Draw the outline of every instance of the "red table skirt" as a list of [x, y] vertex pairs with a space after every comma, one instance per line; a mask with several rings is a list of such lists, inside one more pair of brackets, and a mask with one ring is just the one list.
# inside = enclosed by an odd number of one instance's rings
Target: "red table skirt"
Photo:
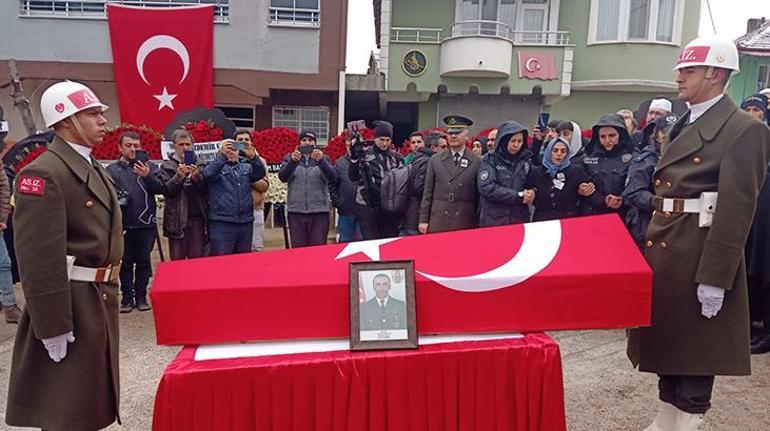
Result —
[[185, 347], [165, 370], [156, 396], [152, 430], [208, 430], [333, 431], [474, 430], [566, 431], [560, 354], [558, 344], [545, 334], [531, 334], [522, 338], [425, 345], [416, 350], [357, 352], [341, 351], [203, 361], [194, 361], [195, 347]]

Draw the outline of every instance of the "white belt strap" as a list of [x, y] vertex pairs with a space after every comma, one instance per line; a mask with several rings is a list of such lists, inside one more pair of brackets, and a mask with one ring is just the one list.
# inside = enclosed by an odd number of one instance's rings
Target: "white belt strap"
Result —
[[104, 283], [117, 280], [118, 279], [120, 264], [99, 268], [92, 268], [74, 265], [74, 257], [70, 256], [67, 257], [69, 281], [91, 282]]
[[[679, 199], [664, 198], [662, 201], [662, 211], [674, 212], [691, 213], [700, 213], [701, 204], [700, 199]], [[675, 201], [683, 202], [683, 206], [679, 211], [675, 210]]]

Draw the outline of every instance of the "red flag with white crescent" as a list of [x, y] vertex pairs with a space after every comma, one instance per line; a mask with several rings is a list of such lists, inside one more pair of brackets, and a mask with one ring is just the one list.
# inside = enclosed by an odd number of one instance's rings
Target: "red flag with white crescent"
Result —
[[[353, 262], [414, 260], [417, 329], [420, 334], [591, 329], [647, 326], [650, 322], [652, 273], [618, 216], [607, 215], [423, 235], [162, 263], [158, 268], [151, 292], [159, 344], [201, 344], [270, 339], [346, 337], [350, 329], [350, 291], [349, 264]], [[206, 316], [212, 306], [225, 311], [213, 322]]]
[[108, 4], [108, 18], [113, 57], [113, 64], [122, 122], [148, 126], [160, 133], [181, 112], [200, 106], [211, 107], [213, 103], [213, 9], [212, 5], [177, 8], [152, 8], [119, 6]]
[[546, 80], [553, 80], [558, 79], [558, 73], [555, 58], [552, 54], [542, 53], [537, 53], [518, 51], [519, 71], [519, 78]]

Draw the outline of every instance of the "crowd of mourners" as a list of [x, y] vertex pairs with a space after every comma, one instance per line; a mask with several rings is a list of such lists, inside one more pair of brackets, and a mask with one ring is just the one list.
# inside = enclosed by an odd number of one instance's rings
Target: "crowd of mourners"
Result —
[[[332, 162], [312, 130], [301, 130], [297, 147], [285, 157], [276, 178], [287, 184], [286, 219], [289, 246], [294, 248], [328, 243], [331, 207], [336, 208], [338, 241], [345, 242], [568, 218], [583, 215], [615, 213], [624, 221], [637, 246], [644, 252], [646, 230], [655, 208], [653, 173], [666, 143], [666, 132], [678, 119], [668, 99], [653, 99], [640, 125], [630, 109], [601, 115], [586, 134], [576, 122], [555, 120], [529, 128], [513, 119], [503, 123], [483, 137], [474, 138], [469, 130], [474, 121], [459, 115], [444, 117], [445, 129], [428, 133], [413, 132], [408, 138], [409, 154], [402, 157], [393, 140], [393, 125], [382, 120], [374, 123], [374, 140], [365, 141], [354, 134], [347, 135], [345, 155]], [[117, 188], [123, 215], [125, 251], [120, 273], [123, 313], [150, 310], [146, 289], [153, 271], [150, 256], [157, 241], [156, 194], [164, 197], [162, 233], [168, 240], [171, 260], [264, 250], [265, 195], [269, 187], [265, 160], [258, 155], [248, 130], [238, 130], [233, 137], [222, 142], [218, 156], [204, 165], [194, 153], [192, 134], [182, 129], [172, 134], [173, 152], [158, 165], [147, 159], [138, 134], [126, 132], [119, 139], [121, 158], [107, 168]], [[770, 191], [765, 188], [760, 195], [756, 218], [746, 247], [753, 320], [765, 319], [765, 327], [770, 329], [770, 294], [764, 294], [770, 282], [770, 254], [764, 250], [770, 239]], [[7, 254], [0, 246], [0, 285], [6, 322], [16, 323], [21, 315], [14, 299]], [[770, 119], [767, 95], [757, 94], [746, 99], [740, 107], [764, 123]], [[770, 352], [770, 335], [756, 336], [752, 348], [755, 353]], [[0, 181], [0, 224], [8, 197], [8, 185]]]

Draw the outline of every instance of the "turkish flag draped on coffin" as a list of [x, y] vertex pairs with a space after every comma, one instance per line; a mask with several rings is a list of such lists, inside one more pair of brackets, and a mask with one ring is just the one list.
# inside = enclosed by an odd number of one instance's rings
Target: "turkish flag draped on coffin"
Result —
[[[616, 328], [646, 326], [650, 323], [652, 273], [618, 216], [614, 214], [426, 235], [160, 263], [151, 292], [158, 344], [203, 344], [273, 339], [347, 337], [350, 329], [349, 263], [357, 261], [414, 259], [417, 327], [419, 334]], [[212, 319], [211, 310], [218, 310]]]
[[113, 59], [113, 64], [122, 122], [148, 126], [160, 133], [180, 113], [198, 106], [213, 107], [213, 6], [173, 8], [151, 8], [118, 6], [111, 4], [107, 8]]

